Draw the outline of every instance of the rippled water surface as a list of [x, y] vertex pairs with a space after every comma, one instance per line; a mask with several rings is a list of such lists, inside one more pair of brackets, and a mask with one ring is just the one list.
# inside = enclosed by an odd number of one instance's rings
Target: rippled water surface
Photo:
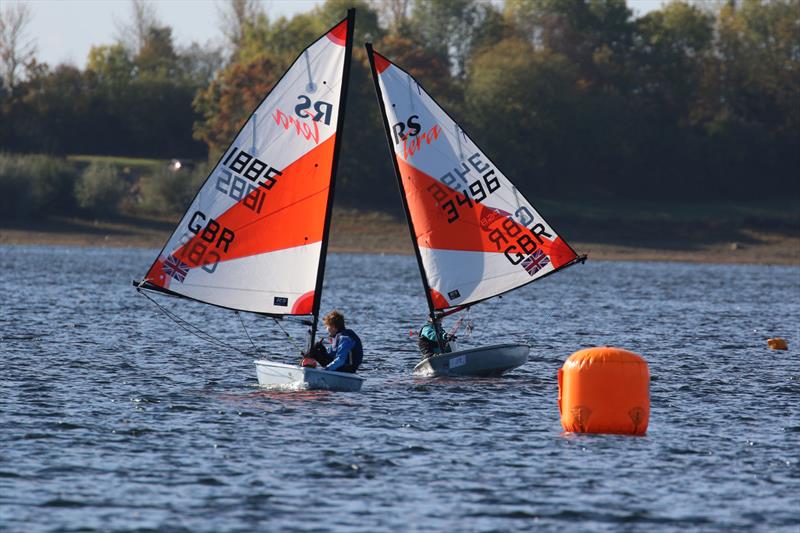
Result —
[[[526, 340], [532, 345], [530, 362], [502, 378], [421, 380], [410, 377], [417, 357], [411, 331], [425, 318], [425, 305], [414, 257], [333, 255], [329, 258], [322, 309], [341, 308], [367, 346], [362, 375], [368, 379], [361, 393], [267, 392], [258, 389], [252, 355], [210, 345], [178, 328], [130, 286], [130, 280], [143, 274], [157, 251], [42, 247], [0, 247], [0, 432], [0, 529], [15, 531], [79, 530], [464, 531], [557, 530], [799, 530], [800, 506], [800, 268], [783, 267], [587, 262], [474, 308], [473, 344]], [[651, 368], [651, 421], [646, 438], [564, 434], [558, 420], [556, 372], [567, 356], [580, 348], [608, 343], [643, 354]], [[239, 320], [232, 312], [167, 298], [168, 307], [241, 351], [252, 350]], [[292, 341], [270, 320], [243, 315], [244, 323], [257, 345], [278, 360], [292, 361], [302, 334], [300, 325], [284, 322]], [[790, 351], [768, 351], [766, 337], [787, 337]]]

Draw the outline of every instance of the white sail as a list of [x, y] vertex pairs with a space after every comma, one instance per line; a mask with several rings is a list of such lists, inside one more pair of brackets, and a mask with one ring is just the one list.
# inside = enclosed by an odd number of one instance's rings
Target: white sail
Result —
[[144, 279], [145, 286], [163, 290], [200, 301], [233, 309], [277, 315], [312, 314], [318, 306], [321, 259], [329, 216], [332, 183], [340, 134], [340, 115], [344, 96], [346, 55], [350, 53], [353, 19], [352, 14], [305, 49], [255, 110], [213, 170]]
[[388, 137], [395, 156], [396, 167], [421, 263], [422, 272], [430, 292], [432, 311], [473, 303], [497, 295], [526, 284], [573, 262], [577, 256], [572, 249], [535, 210], [532, 205], [459, 126], [408, 73], [368, 47], [375, 81], [384, 112]]

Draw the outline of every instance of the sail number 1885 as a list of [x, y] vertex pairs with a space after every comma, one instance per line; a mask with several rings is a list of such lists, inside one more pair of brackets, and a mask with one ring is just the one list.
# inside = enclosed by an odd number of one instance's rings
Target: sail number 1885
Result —
[[244, 151], [234, 147], [223, 162], [224, 166], [220, 168], [216, 177], [216, 190], [226, 195], [259, 214], [263, 206], [266, 193], [277, 183], [277, 176], [281, 176], [281, 172]]

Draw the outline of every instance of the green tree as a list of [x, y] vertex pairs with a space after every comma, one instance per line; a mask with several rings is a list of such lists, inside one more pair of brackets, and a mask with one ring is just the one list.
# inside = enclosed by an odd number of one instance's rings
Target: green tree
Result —
[[178, 51], [178, 66], [182, 82], [196, 89], [206, 88], [218, 71], [223, 67], [223, 55], [221, 49], [212, 45], [201, 45], [197, 43], [192, 43], [187, 47]]
[[474, 59], [470, 67], [471, 75], [465, 93], [466, 104], [469, 111], [470, 132], [474, 139], [521, 188], [531, 191], [552, 193], [559, 185], [564, 191], [571, 186], [570, 176], [566, 174], [561, 162], [571, 160], [569, 146], [574, 140], [574, 128], [579, 119], [575, 112], [578, 93], [576, 88], [578, 75], [573, 65], [562, 55], [547, 51], [535, 51], [531, 42], [511, 37], [486, 50]]
[[417, 41], [442, 61], [451, 66], [452, 72], [459, 80], [466, 78], [468, 60], [476, 47], [476, 41], [486, 46], [497, 39], [499, 15], [491, 4], [478, 2], [474, 0], [416, 0], [412, 11], [409, 32], [405, 37]]
[[653, 106], [658, 108], [661, 114], [676, 115], [686, 119], [700, 87], [702, 73], [713, 50], [713, 18], [709, 13], [679, 0], [669, 4], [659, 11], [654, 11], [637, 20], [637, 39], [633, 48], [635, 56], [635, 71], [638, 79], [637, 84], [641, 93], [653, 101]]
[[171, 28], [154, 26], [148, 29], [143, 43], [134, 59], [140, 77], [147, 76], [163, 78], [175, 78], [178, 73], [178, 57], [173, 44]]
[[772, 2], [745, 0], [738, 4], [728, 3], [720, 10], [717, 22], [716, 59], [704, 79], [702, 104], [695, 112], [698, 121], [704, 122], [707, 135], [706, 156], [718, 175], [718, 180], [730, 194], [745, 195], [750, 194], [749, 182], [752, 176], [759, 176], [762, 190], [782, 191], [797, 190], [796, 170], [800, 164], [800, 156], [796, 147], [800, 144], [800, 57], [800, 0], [780, 0]]
[[134, 77], [134, 63], [124, 46], [120, 44], [113, 45], [93, 46], [90, 50], [88, 57], [86, 70], [94, 74], [98, 83], [112, 91], [119, 90], [127, 86]]

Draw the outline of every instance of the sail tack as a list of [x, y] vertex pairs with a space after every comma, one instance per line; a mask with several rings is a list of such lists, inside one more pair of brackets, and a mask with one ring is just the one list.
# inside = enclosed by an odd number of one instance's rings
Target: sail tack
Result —
[[317, 309], [325, 246], [324, 239], [329, 221], [332, 185], [346, 82], [346, 70], [352, 45], [352, 14], [306, 48], [254, 111], [212, 171], [146, 276], [147, 284], [199, 301], [233, 309], [277, 315], [312, 314]]
[[401, 191], [405, 202], [432, 311], [473, 303], [514, 289], [572, 263], [578, 256], [543, 218], [513, 184], [476, 145], [460, 127], [409, 74], [368, 47], [374, 79], [382, 106], [388, 140], [394, 155]]

